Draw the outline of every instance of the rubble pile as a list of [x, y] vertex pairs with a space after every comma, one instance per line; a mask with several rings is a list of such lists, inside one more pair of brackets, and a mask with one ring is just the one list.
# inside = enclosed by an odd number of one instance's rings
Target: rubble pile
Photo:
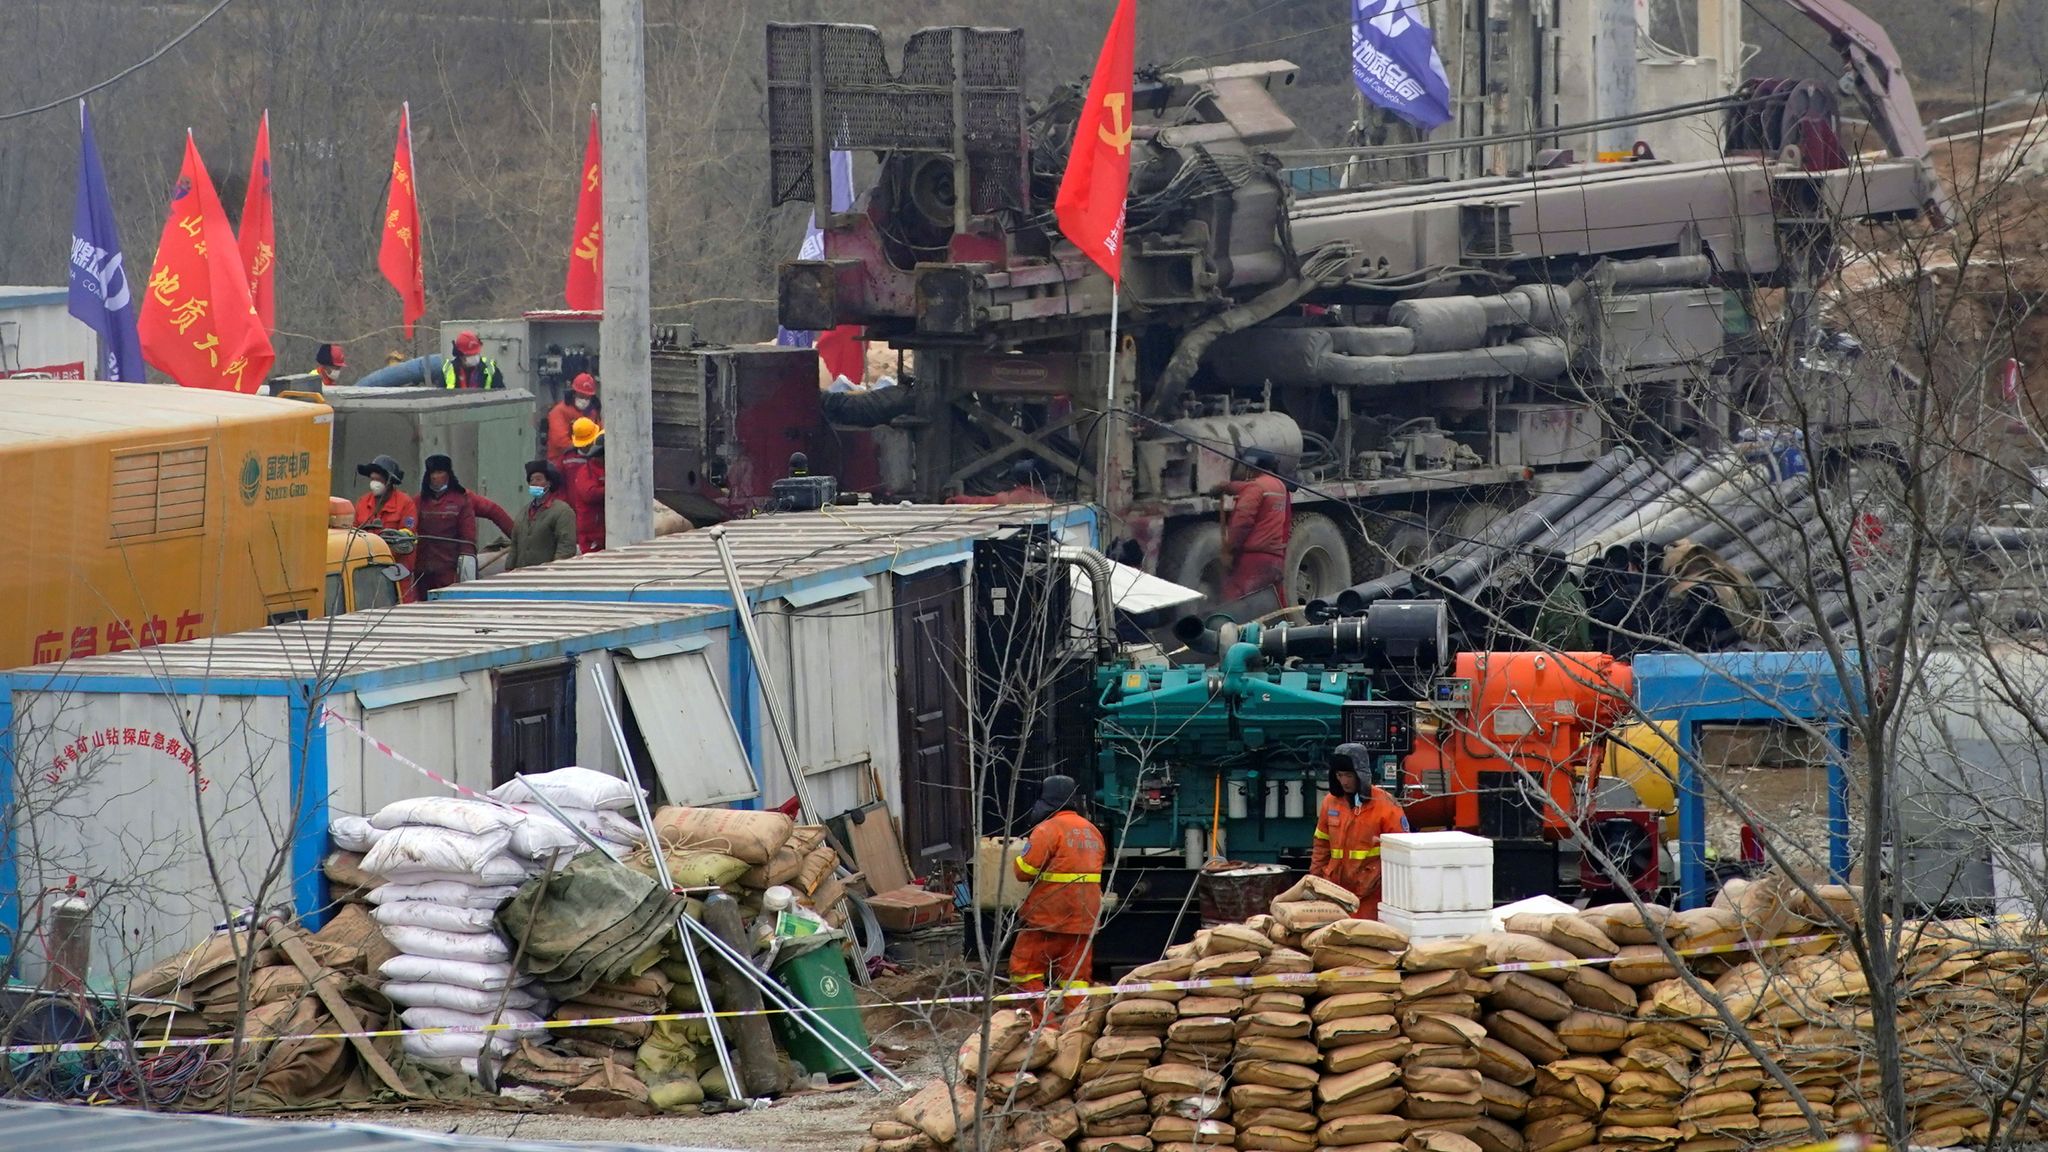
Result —
[[[1178, 1152], [1222, 1148], [1262, 1152], [1578, 1152], [1729, 1152], [1809, 1142], [1814, 1124], [1829, 1135], [1872, 1130], [1880, 1083], [1870, 1040], [1869, 984], [1836, 927], [1856, 921], [1855, 893], [1838, 885], [1818, 889], [1823, 907], [1778, 879], [1730, 882], [1716, 906], [1682, 913], [1618, 904], [1572, 913], [1510, 915], [1499, 932], [1414, 942], [1386, 924], [1353, 918], [1349, 895], [1308, 879], [1245, 924], [1210, 927], [1046, 1029], [1021, 1012], [1001, 1012], [961, 1050], [957, 1079], [929, 1086], [871, 1128], [864, 1152], [986, 1147], [1035, 1152]], [[1977, 1070], [2010, 1071], [2048, 1032], [2024, 1010], [2048, 981], [2038, 959], [2048, 931], [2034, 922], [1960, 921], [1907, 924], [1902, 1031], [1916, 1143], [1933, 1147], [1985, 1142], [1995, 1125], [2024, 1139], [2039, 1126], [1961, 1070], [1963, 1054]], [[1088, 1052], [1071, 1080], [1056, 1061], [1085, 1043]]]

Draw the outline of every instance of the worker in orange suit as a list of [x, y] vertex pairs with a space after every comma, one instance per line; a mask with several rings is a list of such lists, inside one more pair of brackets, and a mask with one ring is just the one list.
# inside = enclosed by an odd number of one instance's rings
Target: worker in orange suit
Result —
[[1372, 756], [1358, 743], [1340, 744], [1330, 757], [1329, 793], [1320, 807], [1311, 856], [1311, 874], [1337, 884], [1360, 898], [1358, 918], [1377, 919], [1381, 887], [1380, 837], [1385, 833], [1410, 831], [1403, 809], [1386, 790], [1371, 783]]
[[1284, 481], [1275, 472], [1279, 461], [1271, 453], [1254, 449], [1233, 470], [1233, 479], [1220, 490], [1235, 499], [1224, 530], [1222, 557], [1228, 566], [1222, 593], [1222, 602], [1233, 603], [1266, 588], [1275, 589], [1283, 606], [1289, 602], [1288, 590], [1281, 586], [1292, 526], [1291, 497]]
[[[1014, 860], [1014, 877], [1031, 885], [1018, 913], [1022, 928], [1011, 951], [1010, 977], [1014, 991], [1031, 992], [1087, 987], [1092, 975], [1092, 941], [1102, 904], [1101, 876], [1106, 854], [1102, 833], [1080, 812], [1074, 779], [1055, 774], [1044, 779], [1039, 799], [1027, 817], [1033, 824], [1026, 850]], [[1059, 1014], [1066, 998], [1040, 1002], [1040, 1020]]]
[[573, 429], [578, 421], [587, 420], [602, 429], [603, 423], [598, 397], [598, 384], [588, 372], [576, 375], [566, 396], [548, 411], [547, 420], [545, 459], [561, 468], [564, 458], [573, 448]]

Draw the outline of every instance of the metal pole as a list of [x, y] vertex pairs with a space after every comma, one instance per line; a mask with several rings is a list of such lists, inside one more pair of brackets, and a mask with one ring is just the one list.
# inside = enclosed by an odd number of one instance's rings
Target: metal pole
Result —
[[[1632, 115], [1637, 109], [1637, 30], [1633, 0], [1597, 0], [1594, 61], [1595, 118], [1602, 119]], [[1596, 136], [1597, 151], [1601, 153], [1628, 152], [1632, 147], [1639, 129], [1635, 126], [1624, 125], [1601, 130]]]
[[1108, 337], [1107, 361], [1108, 365], [1104, 410], [1098, 433], [1102, 442], [1101, 463], [1097, 473], [1097, 490], [1098, 500], [1106, 511], [1110, 510], [1115, 488], [1111, 471], [1115, 430], [1114, 423], [1118, 415], [1116, 408], [1116, 387], [1119, 357], [1118, 336], [1120, 285], [1119, 281], [1113, 281], [1112, 301]]
[[806, 823], [821, 823], [802, 772], [796, 747], [776, 688], [768, 674], [764, 658], [765, 651], [758, 634], [752, 605], [739, 575], [723, 526], [717, 526], [707, 530], [718, 552], [744, 637], [757, 670], [761, 672], [756, 678], [800, 806], [799, 818]]
[[604, 309], [599, 328], [606, 431], [606, 546], [613, 548], [644, 541], [653, 537], [650, 274], [648, 240], [643, 0], [603, 0], [600, 7], [603, 189]]

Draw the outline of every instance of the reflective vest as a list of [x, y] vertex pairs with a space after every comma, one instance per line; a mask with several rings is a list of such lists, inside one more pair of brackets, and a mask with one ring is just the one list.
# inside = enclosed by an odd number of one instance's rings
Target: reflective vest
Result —
[[1408, 831], [1404, 812], [1387, 791], [1374, 786], [1364, 803], [1354, 804], [1350, 797], [1328, 794], [1323, 798], [1313, 842], [1311, 873], [1332, 881], [1361, 898], [1359, 916], [1372, 919], [1377, 913], [1381, 875], [1380, 838], [1383, 833]]
[[[503, 387], [502, 377], [495, 361], [488, 358], [481, 358], [478, 367], [483, 382], [481, 389], [499, 389]], [[453, 358], [444, 360], [444, 386], [448, 389], [455, 389], [459, 388], [457, 364]]]
[[1101, 833], [1088, 819], [1073, 811], [1058, 811], [1031, 830], [1027, 850], [1013, 861], [1016, 878], [1032, 884], [1018, 913], [1024, 927], [1045, 931], [1087, 935], [1094, 930], [1101, 905], [1101, 883], [1106, 851]]

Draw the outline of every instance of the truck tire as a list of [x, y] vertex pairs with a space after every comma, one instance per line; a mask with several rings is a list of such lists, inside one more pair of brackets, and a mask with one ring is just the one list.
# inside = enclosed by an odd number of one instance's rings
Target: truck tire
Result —
[[1403, 516], [1390, 521], [1387, 531], [1377, 543], [1383, 573], [1413, 569], [1434, 552], [1433, 534], [1426, 522], [1414, 516]]
[[1461, 505], [1452, 511], [1437, 534], [1435, 550], [1445, 550], [1470, 540], [1508, 512], [1507, 507], [1491, 502], [1479, 502]]
[[1171, 529], [1161, 547], [1157, 574], [1163, 579], [1202, 592], [1206, 600], [1213, 604], [1220, 597], [1225, 574], [1222, 562], [1222, 530], [1220, 525], [1212, 521], [1182, 524]]
[[1316, 513], [1301, 513], [1294, 518], [1284, 570], [1284, 587], [1289, 593], [1291, 606], [1317, 599], [1334, 599], [1337, 593], [1355, 584], [1350, 549], [1344, 533], [1330, 517]]

